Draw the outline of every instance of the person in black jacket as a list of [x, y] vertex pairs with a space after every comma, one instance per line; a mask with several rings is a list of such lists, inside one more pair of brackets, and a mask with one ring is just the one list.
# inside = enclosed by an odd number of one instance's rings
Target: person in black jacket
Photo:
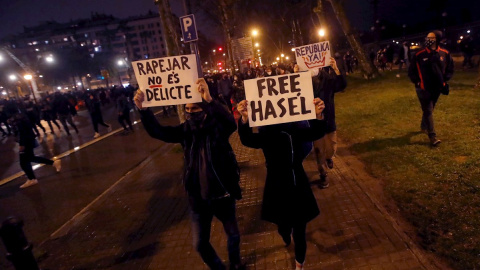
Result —
[[61, 168], [61, 163], [60, 158], [54, 161], [46, 158], [35, 156], [34, 149], [38, 144], [35, 138], [35, 135], [32, 129], [32, 125], [29, 121], [26, 115], [21, 113], [17, 113], [13, 118], [18, 138], [17, 140], [19, 144], [19, 157], [20, 165], [27, 177], [27, 181], [19, 188], [25, 188], [34, 185], [38, 183], [31, 165], [31, 162], [40, 163], [54, 166], [57, 172], [59, 172]]
[[317, 120], [308, 121], [310, 126], [303, 125], [304, 121], [266, 126], [259, 128], [259, 133], [254, 133], [248, 123], [247, 101], [243, 100], [238, 105], [238, 110], [242, 116], [238, 122], [240, 139], [243, 145], [253, 148], [262, 148], [266, 160], [267, 172], [263, 198], [261, 215], [262, 219], [277, 224], [279, 233], [287, 246], [291, 243], [292, 234], [295, 244], [296, 269], [303, 269], [306, 252], [306, 224], [320, 213], [307, 176], [303, 167], [302, 162], [305, 157], [304, 148], [304, 142], [312, 142], [322, 137], [325, 133], [325, 121], [318, 121], [324, 118], [322, 114], [325, 107], [324, 103], [318, 97], [314, 101]]
[[230, 269], [240, 269], [244, 267], [240, 261], [240, 238], [235, 211], [235, 200], [241, 199], [241, 191], [239, 185], [239, 170], [233, 150], [228, 140], [230, 136], [236, 129], [236, 124], [234, 118], [219, 102], [212, 99], [209, 92], [208, 86], [203, 78], [197, 81], [199, 91], [203, 99], [203, 103], [190, 103], [185, 105], [185, 113], [187, 121], [177, 126], [162, 126], [156, 119], [152, 111], [141, 107], [145, 95], [139, 90], [133, 100], [140, 111], [142, 122], [146, 130], [151, 137], [170, 143], [179, 143], [183, 146], [185, 163], [183, 178], [190, 206], [194, 236], [195, 247], [206, 264], [212, 269], [226, 269], [210, 243], [210, 234], [212, 218], [216, 216], [222, 223], [228, 238], [228, 248], [230, 264]]
[[[129, 103], [127, 99], [125, 90], [119, 90], [119, 95], [117, 99], [117, 103], [118, 121], [124, 129], [125, 132], [132, 131], [133, 131], [133, 127], [130, 118], [130, 110]], [[128, 130], [127, 128], [124, 122], [124, 121], [128, 124]]]
[[337, 143], [335, 113], [335, 108], [334, 97], [335, 93], [342, 91], [347, 87], [347, 81], [337, 66], [335, 59], [332, 57], [330, 60], [330, 67], [321, 68], [316, 76], [312, 78], [313, 80], [314, 96], [320, 98], [325, 103], [325, 109], [323, 112], [326, 125], [326, 133], [324, 137], [314, 142], [314, 150], [318, 169], [320, 176], [320, 188], [327, 188], [329, 185], [327, 178], [327, 171], [326, 167], [333, 169], [333, 159], [332, 159], [336, 152], [337, 147]]
[[92, 123], [94, 130], [94, 138], [96, 138], [100, 137], [98, 126], [99, 124], [107, 128], [108, 132], [112, 131], [111, 130], [111, 126], [108, 124], [104, 122], [99, 99], [98, 99], [94, 93], [90, 92], [89, 92], [86, 97], [85, 102], [86, 106], [91, 117]]
[[433, 111], [437, 101], [441, 93], [448, 94], [448, 86], [447, 82], [453, 75], [454, 69], [453, 60], [448, 50], [442, 48], [438, 45], [443, 34], [439, 31], [433, 31], [427, 35], [424, 48], [416, 53], [413, 57], [409, 69], [409, 77], [415, 86], [417, 95], [421, 105], [423, 113], [420, 130], [428, 134], [429, 139], [432, 146], [437, 146], [441, 141], [436, 137], [436, 133], [434, 128]]
[[69, 127], [68, 129], [67, 122], [73, 127], [77, 134], [79, 133], [78, 129], [74, 123], [72, 117], [72, 111], [75, 110], [72, 105], [69, 101], [62, 93], [58, 92], [57, 92], [54, 97], [52, 109], [57, 114], [59, 119], [62, 124], [67, 135], [70, 136]]

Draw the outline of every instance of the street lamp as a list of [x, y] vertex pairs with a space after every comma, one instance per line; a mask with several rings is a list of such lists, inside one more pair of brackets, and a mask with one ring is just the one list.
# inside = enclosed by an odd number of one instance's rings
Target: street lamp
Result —
[[35, 92], [32, 85], [31, 80], [32, 82], [33, 76], [30, 74], [26, 74], [25, 76], [24, 74], [24, 79], [27, 80], [28, 84], [30, 87], [35, 103], [37, 103], [36, 97], [34, 92]]
[[9, 78], [12, 82], [13, 81], [17, 80], [17, 77], [15, 75], [11, 74], [10, 76], [9, 74]]
[[54, 58], [50, 55], [51, 56], [48, 56], [44, 59], [49, 63], [50, 63], [54, 62]]
[[253, 30], [252, 31], [252, 36], [255, 37], [258, 35], [258, 31], [255, 29]]
[[325, 31], [322, 27], [322, 29], [320, 29], [318, 33], [320, 37], [324, 37], [325, 35]]
[[118, 60], [117, 65], [119, 66], [123, 66], [124, 65], [124, 61], [122, 60]]
[[257, 43], [259, 42], [255, 43], [255, 47], [259, 48], [257, 47], [259, 47], [259, 43]]

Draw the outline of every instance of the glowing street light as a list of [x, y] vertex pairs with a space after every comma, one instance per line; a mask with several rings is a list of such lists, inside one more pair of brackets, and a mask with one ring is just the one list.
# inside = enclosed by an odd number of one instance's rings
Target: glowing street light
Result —
[[281, 56], [282, 58], [286, 56], [282, 53]]
[[18, 80], [17, 79], [16, 75], [12, 75], [14, 74], [10, 75], [9, 74], [9, 79], [12, 81]]
[[287, 60], [290, 58], [288, 56], [284, 58]]
[[294, 52], [295, 52], [295, 48], [292, 48], [291, 51]]
[[25, 74], [27, 75], [24, 75], [24, 78], [27, 80], [32, 80], [33, 76], [29, 74]]
[[275, 59], [278, 61], [281, 59], [278, 57]]
[[124, 64], [125, 63], [121, 60], [118, 60], [117, 65], [119, 66], [123, 66]]
[[325, 35], [325, 31], [322, 27], [322, 29], [320, 29], [318, 33], [320, 37], [324, 37]]
[[213, 52], [214, 53], [217, 51], [214, 49]]
[[259, 43], [255, 43], [255, 47], [259, 47]]
[[45, 58], [47, 62], [51, 63], [54, 62], [54, 58], [50, 55], [51, 56], [48, 56]]
[[256, 37], [258, 35], [258, 31], [255, 29], [253, 30], [252, 31], [252, 36]]

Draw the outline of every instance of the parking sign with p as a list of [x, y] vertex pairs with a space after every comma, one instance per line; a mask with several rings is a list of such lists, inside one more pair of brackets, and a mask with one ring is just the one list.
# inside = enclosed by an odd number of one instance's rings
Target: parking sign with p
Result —
[[179, 18], [183, 37], [183, 39], [185, 43], [198, 40], [197, 31], [195, 23], [194, 15], [190, 13], [190, 15], [183, 16]]

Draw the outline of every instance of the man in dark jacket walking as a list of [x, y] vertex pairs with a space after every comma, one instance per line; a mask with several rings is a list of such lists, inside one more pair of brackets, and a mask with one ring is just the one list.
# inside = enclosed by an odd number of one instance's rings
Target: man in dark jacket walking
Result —
[[413, 57], [409, 70], [409, 76], [411, 80], [415, 85], [417, 95], [421, 105], [423, 113], [421, 124], [421, 130], [428, 134], [432, 146], [437, 146], [441, 141], [436, 137], [436, 133], [434, 128], [433, 111], [437, 101], [441, 93], [448, 94], [448, 86], [447, 81], [453, 76], [454, 68], [453, 61], [449, 51], [438, 46], [443, 34], [439, 31], [433, 31], [427, 35], [424, 48], [416, 53]]
[[210, 96], [208, 86], [203, 78], [197, 81], [199, 91], [203, 99], [203, 103], [190, 103], [185, 105], [185, 113], [187, 121], [177, 126], [167, 127], [161, 125], [150, 110], [143, 108], [144, 94], [138, 90], [134, 100], [140, 111], [143, 126], [151, 137], [170, 143], [181, 143], [184, 150], [184, 182], [190, 206], [195, 247], [206, 264], [212, 269], [226, 269], [210, 243], [210, 234], [212, 218], [216, 216], [222, 223], [228, 238], [228, 246], [230, 269], [243, 269], [240, 260], [240, 238], [235, 211], [235, 200], [241, 199], [241, 193], [239, 185], [239, 171], [233, 150], [228, 140], [230, 136], [236, 129], [236, 124], [233, 116], [219, 103]]

